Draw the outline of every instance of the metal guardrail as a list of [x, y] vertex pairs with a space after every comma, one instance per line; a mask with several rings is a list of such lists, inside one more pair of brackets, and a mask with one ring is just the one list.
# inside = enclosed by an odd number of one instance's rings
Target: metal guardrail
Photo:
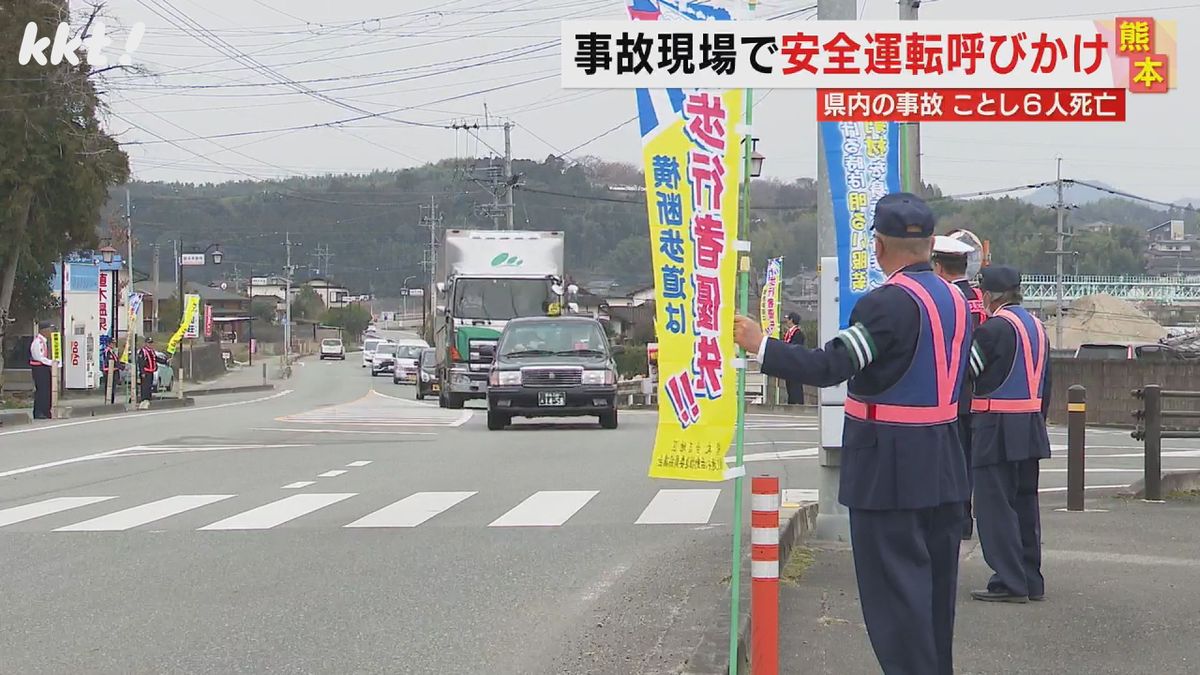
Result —
[[1165, 438], [1200, 438], [1200, 431], [1168, 428], [1163, 429], [1163, 419], [1200, 419], [1200, 410], [1162, 410], [1162, 400], [1166, 398], [1189, 399], [1200, 399], [1200, 391], [1162, 390], [1160, 385], [1153, 384], [1132, 391], [1132, 395], [1143, 402], [1143, 407], [1134, 411], [1133, 416], [1137, 421], [1137, 428], [1130, 434], [1135, 440], [1144, 440], [1144, 498], [1148, 501], [1162, 501], [1162, 488], [1161, 441]]
[[[647, 379], [631, 380], [618, 382], [617, 389], [618, 399], [624, 401], [630, 406], [636, 402], [652, 406], [656, 401], [658, 388], [658, 382], [652, 379], [647, 394], [646, 385]], [[767, 388], [767, 377], [757, 372], [748, 372], [745, 387], [747, 404], [761, 404], [766, 402]]]

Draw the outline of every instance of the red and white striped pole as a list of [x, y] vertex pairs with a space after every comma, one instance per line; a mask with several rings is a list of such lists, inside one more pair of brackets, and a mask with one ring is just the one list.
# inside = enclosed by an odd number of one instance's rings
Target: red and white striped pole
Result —
[[779, 585], [780, 491], [778, 478], [773, 476], [757, 476], [752, 478], [751, 521], [751, 575], [752, 579], [750, 664], [753, 675], [779, 675]]

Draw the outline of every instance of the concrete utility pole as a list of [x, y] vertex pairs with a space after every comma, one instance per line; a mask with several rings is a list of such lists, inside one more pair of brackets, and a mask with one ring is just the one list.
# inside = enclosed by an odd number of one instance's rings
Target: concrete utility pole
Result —
[[294, 245], [299, 245], [290, 241], [290, 232], [285, 232], [286, 265], [285, 270], [285, 324], [284, 329], [285, 351], [285, 365], [290, 365], [291, 333], [291, 285], [294, 269], [291, 258], [291, 250]]
[[[822, 445], [819, 450], [819, 506], [816, 535], [820, 540], [849, 542], [849, 523], [848, 510], [838, 502], [841, 445], [839, 440], [837, 447]], [[817, 226], [817, 241], [818, 259], [837, 256], [836, 233], [823, 137], [817, 129]], [[857, 9], [855, 0], [818, 0], [817, 20], [857, 20]], [[842, 406], [820, 405], [819, 425], [822, 440], [830, 435], [825, 425], [834, 425], [838, 431], [836, 435], [839, 439], [842, 419], [836, 413], [842, 411]], [[821, 344], [832, 338], [839, 326], [819, 326]], [[822, 399], [838, 392], [835, 388], [818, 392]]]
[[[457, 123], [449, 125], [445, 128], [460, 130], [474, 130], [496, 128], [501, 128], [504, 132], [504, 163], [502, 177], [502, 181], [497, 179], [494, 172], [489, 174], [490, 182], [489, 190], [493, 196], [493, 202], [490, 208], [486, 209], [487, 215], [491, 217], [494, 229], [500, 230], [500, 216], [504, 214], [507, 230], [513, 230], [515, 213], [514, 189], [518, 182], [512, 171], [512, 154], [511, 135], [512, 123], [507, 121], [502, 124], [495, 124], [488, 122], [485, 117], [485, 123]], [[504, 196], [504, 203], [500, 201], [502, 192]]]
[[[906, 190], [915, 194], [921, 194], [923, 187], [921, 172], [921, 156], [920, 125], [916, 122], [901, 123], [901, 136], [903, 140], [902, 148], [905, 155], [905, 160], [904, 164], [905, 174], [902, 178]], [[899, 0], [899, 20], [917, 20], [919, 8], [922, 0]]]
[[1056, 305], [1055, 348], [1062, 349], [1063, 343], [1063, 311], [1064, 295], [1063, 272], [1063, 256], [1067, 253], [1064, 249], [1065, 239], [1065, 232], [1064, 228], [1065, 216], [1064, 190], [1061, 169], [1062, 157], [1058, 157], [1056, 161], [1057, 165], [1056, 176], [1056, 223], [1057, 244], [1054, 252], [1056, 260]]
[[432, 333], [429, 329], [434, 323], [433, 314], [435, 310], [437, 294], [436, 283], [437, 228], [441, 221], [441, 217], [437, 214], [437, 205], [435, 199], [431, 196], [427, 214], [423, 206], [421, 224], [429, 227], [430, 234], [427, 258], [423, 263], [429, 270], [428, 296], [423, 304], [423, 322], [422, 331], [426, 338], [432, 343]]
[[160, 261], [160, 247], [156, 243], [153, 248], [153, 265], [152, 274], [153, 288], [152, 321], [153, 331], [156, 333], [160, 332], [158, 288], [160, 280], [160, 273], [159, 269]]
[[[139, 402], [137, 383], [138, 376], [137, 359], [137, 341], [138, 323], [136, 314], [131, 314], [127, 328], [127, 351], [129, 358], [127, 369], [130, 393], [129, 398], [132, 405], [136, 408]], [[128, 255], [128, 266], [129, 270], [128, 291], [126, 295], [127, 306], [131, 306], [134, 290], [134, 279], [133, 242], [131, 212], [131, 201], [130, 190], [126, 187], [126, 232]], [[157, 287], [153, 292], [157, 294]]]

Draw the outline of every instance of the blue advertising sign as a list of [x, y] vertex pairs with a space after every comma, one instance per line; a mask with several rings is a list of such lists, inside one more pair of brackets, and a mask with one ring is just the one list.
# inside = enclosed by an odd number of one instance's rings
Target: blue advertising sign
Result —
[[850, 314], [858, 298], [882, 284], [886, 279], [875, 258], [872, 227], [875, 204], [884, 195], [900, 191], [899, 124], [886, 122], [820, 122], [820, 126], [828, 169], [837, 244], [837, 253], [839, 268], [840, 328], [848, 327]]

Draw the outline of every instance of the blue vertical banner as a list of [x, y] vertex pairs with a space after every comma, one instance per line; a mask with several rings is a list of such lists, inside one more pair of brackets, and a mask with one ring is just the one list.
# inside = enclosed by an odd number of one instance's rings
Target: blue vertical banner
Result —
[[901, 190], [899, 124], [887, 122], [819, 122], [829, 177], [837, 244], [840, 308], [840, 328], [848, 327], [850, 314], [859, 297], [882, 284], [886, 279], [875, 258], [873, 238], [873, 219], [876, 202], [883, 196]]

